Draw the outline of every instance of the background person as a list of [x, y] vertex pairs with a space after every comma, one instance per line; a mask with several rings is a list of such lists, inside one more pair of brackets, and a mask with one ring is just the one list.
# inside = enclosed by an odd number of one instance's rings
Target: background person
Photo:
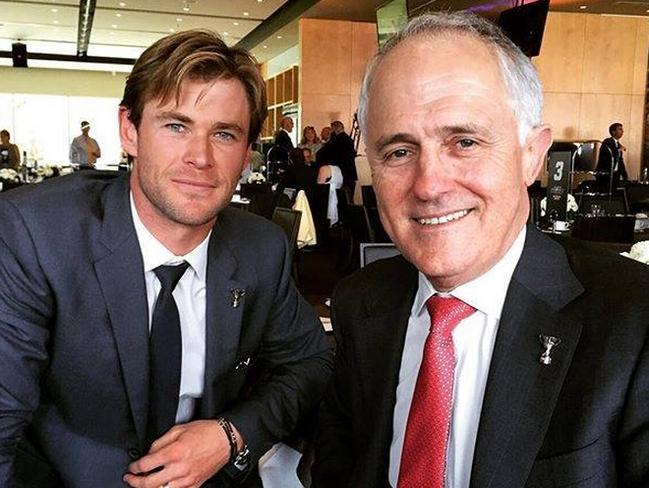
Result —
[[613, 189], [615, 189], [620, 182], [628, 179], [627, 173], [624, 160], [624, 154], [626, 147], [619, 142], [624, 133], [623, 125], [617, 122], [610, 125], [609, 130], [610, 137], [603, 140], [600, 148], [596, 170], [598, 173], [596, 179], [600, 188], [608, 190], [610, 183], [611, 169], [613, 172]]
[[101, 155], [101, 151], [97, 142], [95, 139], [89, 136], [90, 126], [89, 122], [85, 121], [81, 121], [81, 128], [82, 134], [74, 138], [71, 144], [69, 154], [70, 162], [79, 166], [79, 168], [85, 169], [94, 168], [97, 160]]
[[0, 168], [9, 168], [18, 171], [20, 168], [21, 158], [19, 149], [17, 145], [10, 142], [10, 132], [4, 129], [0, 131]]

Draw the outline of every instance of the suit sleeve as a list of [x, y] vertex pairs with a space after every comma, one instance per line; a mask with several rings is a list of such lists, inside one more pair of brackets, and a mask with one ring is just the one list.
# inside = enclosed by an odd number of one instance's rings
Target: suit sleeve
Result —
[[16, 449], [25, 428], [31, 420], [32, 414], [39, 404], [40, 394], [39, 381], [48, 360], [47, 348], [50, 319], [53, 309], [53, 302], [49, 287], [38, 261], [35, 245], [17, 209], [4, 199], [0, 199], [0, 486], [12, 486], [14, 463]]
[[320, 412], [317, 433], [315, 459], [312, 471], [313, 488], [342, 488], [347, 486], [355, 463], [352, 417], [352, 379], [354, 375], [353, 367], [351, 363], [353, 359], [350, 349], [350, 341], [346, 339], [345, 329], [336, 305], [339, 301], [336, 293], [333, 299], [332, 322], [336, 343], [336, 351], [333, 376], [326, 393]]
[[283, 257], [280, 276], [275, 288], [263, 292], [274, 292], [273, 307], [267, 321], [258, 358], [266, 366], [267, 376], [255, 384], [248, 398], [222, 414], [238, 428], [251, 452], [251, 458], [254, 463], [276, 442], [292, 432], [303, 415], [316, 407], [320, 401], [331, 373], [333, 354], [328, 344], [321, 324], [313, 309], [297, 291], [290, 277], [292, 262], [289, 258], [286, 239], [282, 235]]
[[637, 365], [634, 372], [627, 395], [627, 400], [621, 416], [619, 435], [617, 440], [618, 448], [617, 462], [619, 471], [620, 486], [631, 488], [649, 487], [649, 336], [647, 336]]

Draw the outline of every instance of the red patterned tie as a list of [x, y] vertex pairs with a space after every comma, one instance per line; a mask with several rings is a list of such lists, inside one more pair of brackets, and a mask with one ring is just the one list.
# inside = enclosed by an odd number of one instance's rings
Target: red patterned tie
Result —
[[451, 334], [456, 325], [476, 310], [455, 297], [442, 297], [434, 294], [426, 303], [431, 319], [431, 328], [426, 340], [422, 359], [410, 409], [401, 459], [398, 488], [445, 488], [446, 457], [452, 408], [455, 361], [454, 347]]

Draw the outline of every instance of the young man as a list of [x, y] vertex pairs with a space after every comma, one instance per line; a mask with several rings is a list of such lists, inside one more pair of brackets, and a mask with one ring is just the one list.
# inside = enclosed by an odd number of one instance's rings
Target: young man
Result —
[[542, 90], [532, 63], [493, 24], [465, 13], [435, 14], [412, 19], [402, 32], [387, 43], [368, 70], [362, 90], [359, 114], [383, 226], [403, 255], [372, 264], [340, 284], [333, 298], [332, 319], [337, 346], [333, 385], [327, 394], [313, 478], [315, 487], [445, 488], [542, 486], [649, 487], [649, 304], [645, 298], [649, 275], [644, 265], [577, 243], [557, 243], [526, 225], [529, 209], [527, 190], [542, 166], [552, 137], [548, 126], [541, 123]]
[[235, 486], [252, 470], [244, 486], [261, 486], [254, 469], [260, 456], [294, 427], [302, 413], [318, 403], [332, 362], [319, 320], [290, 281], [291, 267], [284, 233], [267, 221], [226, 207], [266, 114], [264, 86], [254, 60], [244, 51], [226, 46], [216, 35], [203, 31], [187, 31], [161, 39], [141, 55], [128, 79], [119, 113], [121, 142], [134, 161], [133, 172], [117, 178], [89, 170], [21, 191], [7, 192], [0, 201], [0, 485], [26, 487], [100, 487], [119, 486], [144, 487]]
[[609, 125], [609, 131], [610, 137], [603, 140], [600, 148], [596, 170], [598, 173], [596, 178], [599, 184], [601, 190], [611, 190], [611, 171], [613, 175], [612, 182], [612, 189], [616, 188], [621, 180], [627, 180], [628, 178], [624, 160], [624, 154], [626, 147], [619, 142], [624, 133], [624, 129], [621, 123], [617, 122]]

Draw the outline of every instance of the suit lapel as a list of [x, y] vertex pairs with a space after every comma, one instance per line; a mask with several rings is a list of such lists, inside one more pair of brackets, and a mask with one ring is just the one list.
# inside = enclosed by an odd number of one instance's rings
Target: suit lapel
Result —
[[388, 478], [389, 452], [393, 431], [393, 419], [400, 366], [410, 312], [417, 289], [417, 273], [415, 268], [405, 262], [400, 256], [392, 260], [395, 266], [381, 283], [367, 298], [365, 306], [367, 314], [351, 328], [362, 336], [354, 342], [364, 405], [364, 417], [361, 422], [369, 427], [369, 436], [364, 455], [367, 474], [372, 480], [372, 486], [380, 486]]
[[129, 198], [128, 176], [124, 176], [111, 185], [107, 190], [104, 202], [104, 218], [100, 236], [105, 252], [99, 253], [94, 263], [95, 270], [104, 298], [117, 348], [128, 398], [138, 438], [143, 448], [145, 441], [146, 418], [148, 401], [148, 311], [142, 259], [138, 240], [132, 223]]
[[[489, 372], [474, 455], [470, 487], [524, 486], [537, 453], [542, 443], [583, 326], [578, 320], [562, 309], [583, 292], [583, 288], [571, 271], [562, 247], [529, 228], [524, 250], [509, 287], [500, 323]], [[539, 338], [540, 334], [558, 337], [562, 342], [551, 351], [552, 364], [542, 365], [539, 359], [544, 350]]]
[[201, 415], [205, 418], [213, 417], [221, 408], [225, 399], [223, 395], [214, 398], [215, 391], [211, 386], [230, 370], [235, 361], [241, 332], [242, 318], [246, 297], [246, 284], [235, 276], [238, 264], [228, 245], [227, 210], [220, 214], [211, 236], [208, 251], [206, 303], [206, 363]]

